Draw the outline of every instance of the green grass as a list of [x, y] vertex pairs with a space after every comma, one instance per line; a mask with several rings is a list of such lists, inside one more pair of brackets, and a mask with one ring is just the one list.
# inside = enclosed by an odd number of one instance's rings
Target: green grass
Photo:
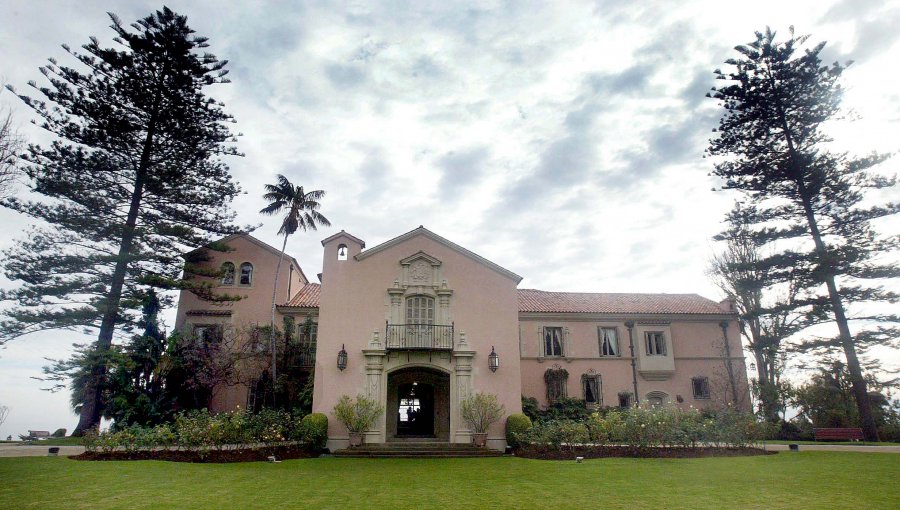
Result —
[[42, 509], [275, 508], [597, 508], [659, 509], [664, 508], [900, 508], [900, 453], [802, 452], [753, 457], [692, 459], [597, 459], [582, 464], [512, 458], [462, 459], [345, 459], [329, 458], [286, 461], [279, 464], [257, 463], [206, 465], [148, 461], [86, 462], [44, 457], [0, 458], [0, 508]]
[[900, 443], [896, 442], [866, 442], [858, 441], [854, 442], [850, 441], [799, 441], [777, 440], [769, 440], [765, 443], [772, 444], [786, 444], [815, 445], [842, 445], [865, 446], [900, 446]]

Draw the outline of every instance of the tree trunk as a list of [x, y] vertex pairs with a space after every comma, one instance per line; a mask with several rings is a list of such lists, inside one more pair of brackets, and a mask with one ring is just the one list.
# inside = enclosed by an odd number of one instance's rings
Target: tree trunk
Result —
[[276, 356], [276, 345], [275, 322], [276, 309], [277, 289], [280, 272], [280, 268], [282, 264], [288, 237], [286, 232], [284, 239], [278, 262], [276, 269], [273, 290], [271, 310], [270, 340], [272, 359], [272, 388], [273, 408], [276, 404], [276, 392], [277, 376], [276, 367], [277, 363]]
[[[150, 165], [150, 159], [156, 128], [156, 120], [155, 116], [150, 119], [138, 169], [136, 174], [127, 217], [122, 236], [104, 312], [97, 340], [96, 350], [108, 350], [111, 346], [117, 320], [125, 278], [133, 245], [138, 216], [142, 201], [146, 174]], [[81, 408], [79, 422], [73, 431], [72, 436], [81, 436], [87, 430], [98, 426], [101, 418], [100, 399], [100, 388], [106, 376], [106, 366], [97, 365], [92, 368], [90, 380], [87, 384], [84, 401]], [[159, 92], [154, 103], [158, 106]]]
[[805, 193], [806, 189], [801, 179], [800, 185], [803, 204], [807, 219], [814, 242], [819, 263], [824, 270], [824, 279], [828, 292], [830, 301], [839, 330], [840, 340], [847, 362], [848, 369], [864, 435], [866, 441], [878, 442], [878, 433], [868, 396], [867, 386], [861, 370], [853, 339], [844, 308], [836, 283], [834, 272], [831, 266], [827, 264], [827, 250], [822, 239], [809, 198]]
[[878, 433], [869, 401], [866, 384], [859, 362], [842, 301], [838, 291], [833, 267], [827, 260], [827, 248], [823, 242], [812, 205], [812, 198], [804, 180], [805, 168], [799, 162], [791, 130], [784, 109], [779, 101], [778, 112], [787, 145], [791, 166], [802, 203], [808, 226], [815, 245], [815, 250], [820, 267], [823, 271], [823, 279], [828, 290], [829, 297], [839, 331], [841, 345], [846, 358], [864, 436], [866, 441], [878, 442]]

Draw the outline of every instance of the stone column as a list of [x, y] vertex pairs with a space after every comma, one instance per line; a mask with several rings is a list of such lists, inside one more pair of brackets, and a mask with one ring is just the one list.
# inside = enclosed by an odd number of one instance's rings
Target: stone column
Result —
[[[380, 339], [380, 332], [376, 330], [372, 334], [372, 338], [367, 349], [362, 350], [366, 360], [366, 373], [365, 392], [366, 396], [378, 402], [384, 407], [386, 406], [386, 397], [383, 389], [384, 371], [384, 359], [387, 353]], [[373, 428], [366, 431], [366, 443], [382, 443], [386, 441], [385, 434], [386, 427], [385, 420], [385, 413], [384, 411]]]
[[461, 416], [461, 404], [472, 394], [472, 362], [475, 352], [470, 350], [466, 342], [466, 336], [464, 332], [459, 332], [460, 339], [452, 354], [455, 367], [454, 377], [455, 381], [456, 399], [452, 402], [451, 417], [451, 428], [454, 434], [453, 442], [464, 443], [471, 441], [471, 431]]

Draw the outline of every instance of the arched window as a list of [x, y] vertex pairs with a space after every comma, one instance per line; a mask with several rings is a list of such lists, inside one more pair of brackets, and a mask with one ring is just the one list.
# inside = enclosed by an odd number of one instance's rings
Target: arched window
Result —
[[646, 394], [647, 399], [647, 403], [652, 406], [660, 406], [668, 403], [669, 398], [668, 394], [661, 391], [652, 391]]
[[347, 246], [344, 244], [340, 244], [337, 249], [337, 259], [341, 261], [346, 260], [347, 260], [348, 252]]
[[226, 262], [221, 265], [222, 278], [221, 283], [224, 285], [233, 285], [235, 280], [235, 267], [233, 263], [229, 262]]
[[253, 277], [253, 266], [250, 262], [246, 262], [240, 265], [240, 277], [239, 281], [240, 285], [251, 285]]

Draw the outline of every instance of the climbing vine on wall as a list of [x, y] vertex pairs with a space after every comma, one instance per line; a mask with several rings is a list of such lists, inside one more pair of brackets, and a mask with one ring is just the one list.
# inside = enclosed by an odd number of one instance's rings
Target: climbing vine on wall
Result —
[[546, 370], [544, 375], [547, 391], [547, 399], [550, 404], [566, 398], [567, 394], [566, 388], [569, 375], [568, 371], [558, 365], [554, 365], [553, 367]]

